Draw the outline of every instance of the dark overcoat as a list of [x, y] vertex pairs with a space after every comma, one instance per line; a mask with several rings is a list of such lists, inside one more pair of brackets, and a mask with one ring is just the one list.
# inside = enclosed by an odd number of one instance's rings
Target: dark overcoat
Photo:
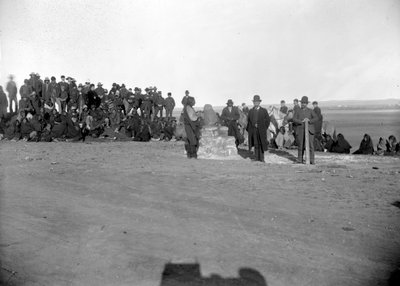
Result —
[[270, 118], [268, 112], [265, 108], [259, 107], [258, 110], [254, 107], [254, 108], [250, 109], [248, 117], [248, 125], [247, 125], [249, 149], [251, 149], [253, 146], [257, 148], [262, 148], [263, 151], [266, 151], [268, 147], [267, 136], [267, 130], [270, 124]]

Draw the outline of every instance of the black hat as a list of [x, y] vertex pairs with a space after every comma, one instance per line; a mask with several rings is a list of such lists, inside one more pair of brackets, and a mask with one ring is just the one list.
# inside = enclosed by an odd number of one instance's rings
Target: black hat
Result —
[[309, 103], [308, 98], [307, 96], [303, 96], [301, 100], [301, 103], [305, 103], [308, 104]]
[[259, 95], [254, 95], [253, 100], [253, 102], [260, 102], [263, 100], [261, 100]]
[[317, 101], [313, 101], [312, 104], [315, 105], [313, 104], [318, 104], [318, 102]]
[[53, 76], [51, 78], [52, 81], [57, 79]]
[[168, 92], [167, 96], [168, 95], [172, 95], [171, 92]]
[[233, 102], [232, 99], [228, 99], [227, 104], [226, 102], [227, 105], [232, 104], [233, 106]]
[[65, 76], [63, 75], [61, 75], [61, 78], [65, 78]]

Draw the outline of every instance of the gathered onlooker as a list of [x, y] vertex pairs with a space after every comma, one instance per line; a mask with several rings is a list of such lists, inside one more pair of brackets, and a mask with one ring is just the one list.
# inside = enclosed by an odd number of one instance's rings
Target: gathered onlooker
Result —
[[173, 97], [172, 96], [171, 92], [168, 92], [168, 96], [167, 97], [164, 101], [164, 105], [166, 112], [166, 118], [168, 119], [172, 117], [172, 114], [175, 107], [175, 101]]
[[50, 79], [47, 77], [46, 77], [42, 86], [42, 101], [45, 102], [49, 102], [47, 101], [51, 100], [51, 94], [50, 83]]
[[360, 146], [358, 150], [353, 153], [354, 154], [374, 154], [374, 148], [373, 143], [371, 138], [368, 134], [364, 134], [364, 136], [360, 144]]
[[338, 153], [342, 153], [349, 154], [352, 147], [349, 143], [344, 137], [343, 134], [339, 133], [337, 137], [337, 141], [334, 143], [332, 147], [331, 152]]
[[390, 154], [395, 154], [400, 152], [400, 145], [397, 141], [396, 137], [394, 135], [390, 135], [388, 138], [388, 140], [386, 142], [386, 152]]
[[2, 86], [0, 86], [0, 119], [6, 117], [7, 113], [8, 106], [8, 102], [7, 97], [4, 91]]
[[9, 103], [10, 109], [10, 113], [14, 113], [13, 106], [14, 104], [15, 106], [15, 111], [17, 114], [18, 110], [17, 93], [18, 91], [16, 83], [15, 83], [13, 75], [9, 75], [9, 80], [6, 87], [6, 91], [8, 92]]

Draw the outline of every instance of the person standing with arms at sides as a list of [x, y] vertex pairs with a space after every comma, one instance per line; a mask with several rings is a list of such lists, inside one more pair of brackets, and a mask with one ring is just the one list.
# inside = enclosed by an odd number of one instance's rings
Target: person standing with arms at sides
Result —
[[293, 122], [293, 119], [294, 118], [296, 113], [301, 109], [299, 105], [299, 100], [297, 98], [293, 100], [293, 116], [292, 120], [291, 118], [292, 126], [296, 143], [297, 147], [299, 145], [298, 140], [298, 133], [297, 129], [298, 125], [297, 123]]
[[313, 109], [318, 118], [318, 119], [315, 123], [315, 137], [320, 138], [322, 135], [321, 136], [322, 130], [323, 116], [321, 112], [321, 110], [318, 105], [318, 103], [319, 102], [315, 101], [311, 104], [313, 105]]
[[18, 91], [17, 86], [14, 80], [14, 76], [10, 74], [9, 79], [9, 80], [6, 87], [6, 91], [8, 92], [9, 103], [10, 109], [10, 113], [14, 113], [13, 108], [13, 101], [15, 105], [15, 112], [18, 113], [18, 109], [17, 94]]
[[7, 113], [8, 103], [7, 97], [3, 90], [3, 88], [4, 87], [0, 86], [0, 122], [2, 118], [6, 117]]
[[233, 102], [231, 98], [227, 101], [227, 105], [222, 111], [221, 118], [224, 122], [225, 124], [228, 128], [228, 136], [234, 136], [235, 138], [235, 142], [237, 149], [240, 142], [240, 133], [238, 127], [238, 121], [240, 117], [240, 115], [239, 111], [237, 107], [233, 106]]
[[249, 151], [253, 146], [255, 150], [255, 161], [259, 161], [264, 162], [264, 152], [268, 150], [267, 133], [267, 129], [270, 124], [270, 118], [266, 109], [260, 106], [261, 100], [259, 95], [254, 95], [253, 100], [254, 107], [249, 111], [248, 120], [247, 130], [248, 134]]
[[42, 103], [43, 107], [45, 102], [46, 103], [50, 101], [51, 100], [50, 85], [50, 79], [47, 77], [46, 76], [43, 84], [42, 87]]
[[181, 102], [184, 107], [186, 106], [186, 103], [189, 97], [191, 96], [189, 96], [189, 92], [187, 89], [185, 92], [185, 96], [183, 97]]
[[[303, 96], [301, 100], [301, 107], [299, 111], [294, 114], [293, 122], [298, 125], [297, 129], [298, 133], [298, 158], [297, 163], [303, 163], [303, 158], [305, 146], [305, 136], [309, 136], [310, 160], [310, 164], [315, 164], [314, 145], [315, 123], [318, 119], [317, 114], [311, 109], [307, 107], [308, 103], [308, 96]], [[309, 127], [309, 134], [305, 134], [305, 122], [308, 121]]]
[[169, 92], [168, 95], [168, 97], [166, 98], [164, 103], [166, 111], [166, 115], [167, 119], [171, 118], [172, 116], [173, 111], [175, 106], [175, 101], [171, 94], [171, 92]]
[[323, 116], [319, 107], [317, 101], [313, 101], [312, 106], [313, 104], [313, 109], [318, 118], [314, 125], [315, 130], [314, 139], [314, 151], [323, 151], [322, 143], [321, 143], [323, 139], [322, 136], [322, 132]]
[[184, 125], [187, 137], [186, 140], [185, 147], [187, 154], [187, 158], [197, 158], [197, 152], [199, 144], [200, 134], [200, 121], [198, 116], [193, 108], [195, 101], [193, 97], [188, 97], [185, 103], [183, 113], [184, 121]]

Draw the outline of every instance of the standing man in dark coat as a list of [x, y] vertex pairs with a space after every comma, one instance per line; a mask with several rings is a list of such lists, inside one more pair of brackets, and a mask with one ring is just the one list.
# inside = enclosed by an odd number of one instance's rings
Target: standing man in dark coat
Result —
[[318, 119], [315, 123], [315, 135], [316, 137], [321, 136], [322, 128], [323, 118], [323, 114], [322, 116], [321, 110], [318, 105], [318, 103], [319, 102], [315, 101], [312, 103], [314, 108], [313, 109], [316, 114], [318, 118]]
[[94, 84], [91, 84], [90, 86], [90, 90], [88, 91], [87, 96], [88, 104], [87, 104], [90, 109], [92, 109], [92, 106], [96, 106], [94, 107], [97, 108], [99, 107], [101, 103], [101, 99], [100, 98], [95, 90], [95, 88]]
[[9, 75], [9, 80], [6, 87], [6, 91], [8, 92], [9, 101], [10, 109], [10, 113], [13, 113], [13, 101], [15, 105], [15, 111], [17, 114], [18, 110], [17, 93], [18, 91], [16, 83], [15, 83], [13, 75]]
[[299, 105], [299, 100], [297, 98], [293, 100], [293, 117], [291, 120], [294, 133], [294, 135], [297, 147], [299, 145], [298, 140], [298, 129], [297, 131], [298, 124], [293, 121], [293, 118], [294, 118], [296, 113], [301, 109]]
[[238, 121], [240, 117], [240, 115], [239, 111], [237, 107], [233, 106], [233, 102], [230, 98], [227, 102], [227, 106], [222, 110], [221, 119], [223, 120], [225, 124], [228, 128], [228, 136], [234, 136], [235, 138], [236, 148], [241, 143], [240, 141], [241, 135], [238, 128]]
[[172, 116], [173, 111], [175, 106], [175, 101], [173, 97], [172, 96], [171, 92], [168, 92], [168, 97], [165, 99], [164, 104], [166, 111], [166, 115], [167, 119], [171, 118]]
[[318, 118], [314, 125], [315, 130], [314, 141], [314, 150], [317, 151], [323, 151], [322, 143], [322, 132], [323, 116], [316, 100], [311, 104], [313, 105], [313, 109]]
[[4, 87], [0, 86], [0, 119], [6, 117], [7, 113], [8, 104], [7, 97], [3, 90], [3, 88]]
[[35, 84], [33, 87], [33, 88], [40, 100], [41, 101], [43, 96], [42, 95], [42, 91], [43, 81], [40, 77], [40, 74], [38, 73], [36, 73], [35, 76], [36, 77]]
[[32, 87], [29, 84], [29, 80], [27, 79], [24, 80], [24, 85], [21, 86], [19, 92], [20, 92], [21, 100], [24, 97], [30, 97], [32, 95], [33, 91]]
[[100, 81], [97, 85], [97, 88], [93, 91], [95, 91], [98, 97], [102, 97], [104, 94], [104, 88], [101, 86], [103, 86], [101, 82]]
[[185, 96], [183, 97], [181, 102], [184, 107], [186, 106], [187, 101], [190, 96], [188, 95], [190, 94], [188, 90], [185, 91]]
[[61, 81], [58, 83], [60, 92], [61, 90], [61, 86], [64, 86], [64, 89], [69, 96], [69, 86], [68, 82], [64, 81], [66, 80], [66, 78], [63, 74], [61, 77]]
[[159, 91], [155, 94], [154, 104], [155, 116], [158, 117], [158, 113], [160, 113], [160, 117], [158, 118], [162, 118], [163, 116], [163, 110], [165, 102], [165, 100], [162, 95], [162, 93], [163, 92]]
[[[293, 122], [298, 124], [297, 130], [298, 134], [298, 163], [303, 163], [303, 158], [305, 146], [305, 136], [309, 136], [310, 160], [310, 164], [315, 164], [314, 145], [315, 123], [318, 119], [316, 113], [311, 109], [307, 107], [308, 103], [308, 96], [303, 96], [301, 100], [301, 107], [299, 111], [294, 114]], [[308, 121], [309, 125], [309, 134], [305, 134], [305, 122]]]
[[248, 141], [250, 150], [254, 145], [255, 151], [255, 160], [258, 161], [264, 162], [264, 152], [268, 149], [267, 136], [267, 129], [270, 124], [270, 118], [268, 112], [265, 108], [260, 107], [261, 100], [259, 95], [255, 95], [253, 99], [254, 107], [249, 111], [248, 120], [248, 124], [246, 129], [248, 133]]
[[43, 105], [48, 102], [51, 101], [51, 96], [50, 83], [50, 79], [47, 77], [46, 76], [42, 87], [42, 101]]
[[51, 102], [52, 102], [53, 106], [56, 103], [57, 99], [58, 97], [59, 99], [60, 89], [58, 83], [57, 84], [56, 79], [53, 75], [51, 78], [51, 81], [49, 85]]

